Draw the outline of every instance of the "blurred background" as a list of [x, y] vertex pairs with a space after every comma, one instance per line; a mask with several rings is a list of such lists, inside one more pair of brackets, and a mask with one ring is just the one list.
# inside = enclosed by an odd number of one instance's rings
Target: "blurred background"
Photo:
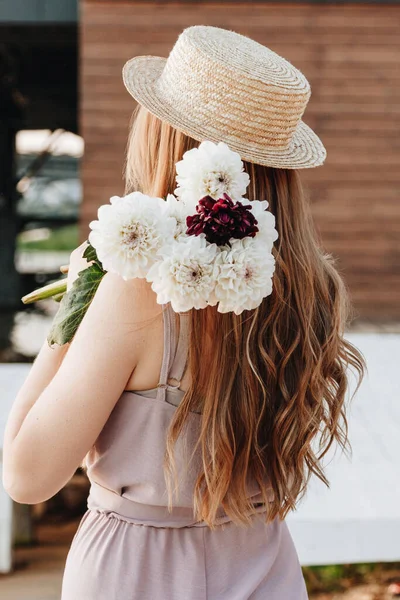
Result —
[[[288, 520], [303, 566], [311, 599], [385, 600], [400, 593], [400, 480], [399, 456], [400, 398], [397, 374], [400, 348], [400, 2], [329, 2], [324, 0], [304, 2], [166, 0], [162, 2], [125, 0], [0, 0], [0, 449], [8, 412], [59, 306], [52, 299], [28, 306], [21, 303], [21, 296], [59, 277], [59, 266], [68, 263], [70, 251], [88, 237], [88, 222], [96, 216], [97, 207], [124, 190], [122, 175], [128, 126], [135, 103], [122, 84], [121, 70], [125, 61], [135, 55], [167, 56], [182, 28], [200, 23], [236, 30], [266, 45], [302, 70], [311, 83], [312, 95], [304, 119], [322, 139], [329, 153], [324, 167], [302, 171], [322, 245], [337, 258], [337, 266], [350, 290], [355, 312], [347, 335], [365, 354], [370, 372], [353, 403], [350, 424], [353, 460], [332, 456], [327, 467], [332, 490], [326, 491], [314, 482], [298, 511]], [[6, 599], [59, 599], [62, 572], [68, 548], [85, 508], [89, 482], [79, 469], [67, 486], [48, 502], [30, 507], [14, 503], [0, 487], [0, 597]]]

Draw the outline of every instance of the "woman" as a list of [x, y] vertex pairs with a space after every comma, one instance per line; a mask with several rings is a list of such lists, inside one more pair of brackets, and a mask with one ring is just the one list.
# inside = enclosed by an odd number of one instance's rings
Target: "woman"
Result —
[[[167, 600], [234, 599], [303, 600], [308, 596], [297, 555], [284, 518], [304, 493], [311, 474], [328, 484], [319, 461], [334, 441], [346, 448], [347, 434], [344, 400], [348, 387], [347, 366], [353, 366], [362, 380], [364, 362], [361, 353], [342, 337], [350, 315], [347, 291], [330, 258], [319, 247], [297, 169], [320, 166], [327, 155], [320, 139], [300, 120], [310, 96], [309, 83], [297, 69], [267, 48], [236, 33], [202, 25], [184, 30], [168, 58], [136, 57], [124, 67], [124, 84], [140, 105], [131, 130], [126, 163], [126, 192], [138, 191], [161, 198], [175, 191], [176, 164], [202, 141], [223, 142], [240, 155], [249, 180], [248, 201], [267, 200], [279, 233], [273, 247], [275, 266], [272, 289], [253, 310], [221, 312], [213, 305], [187, 311], [174, 311], [169, 303], [158, 304], [154, 288], [144, 278], [125, 279], [115, 272], [107, 271], [71, 343], [51, 350], [45, 342], [18, 396], [6, 427], [3, 483], [17, 502], [34, 503], [48, 499], [64, 486], [81, 463], [85, 466], [92, 485], [86, 510], [73, 540], [64, 572], [62, 600], [162, 599]], [[87, 263], [81, 259], [83, 245], [71, 254], [68, 288]], [[212, 173], [223, 192], [233, 185], [227, 168]]]

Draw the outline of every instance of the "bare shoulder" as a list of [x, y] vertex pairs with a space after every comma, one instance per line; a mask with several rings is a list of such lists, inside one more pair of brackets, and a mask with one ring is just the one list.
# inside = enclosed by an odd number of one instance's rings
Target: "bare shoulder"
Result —
[[162, 349], [162, 306], [157, 303], [157, 297], [149, 282], [142, 278], [136, 278], [125, 280], [118, 274], [107, 272], [101, 282], [93, 300], [96, 305], [92, 320], [92, 325], [98, 332], [98, 323], [101, 322], [102, 326], [96, 338], [101, 343], [103, 329], [103, 338], [108, 337], [108, 345], [111, 335], [112, 341], [111, 347], [116, 348], [109, 353], [115, 356], [124, 355], [124, 358], [129, 360], [132, 368], [131, 375], [135, 370], [135, 379], [126, 382], [127, 388], [140, 389], [151, 387], [146, 380], [138, 383], [136, 368], [141, 363], [144, 356], [152, 355], [157, 357]]
[[123, 317], [140, 316], [143, 318], [150, 318], [162, 313], [162, 307], [157, 302], [157, 297], [150, 284], [143, 278], [133, 278], [125, 281], [120, 275], [108, 271], [103, 277], [95, 296], [94, 301], [101, 304], [106, 308], [111, 309]]

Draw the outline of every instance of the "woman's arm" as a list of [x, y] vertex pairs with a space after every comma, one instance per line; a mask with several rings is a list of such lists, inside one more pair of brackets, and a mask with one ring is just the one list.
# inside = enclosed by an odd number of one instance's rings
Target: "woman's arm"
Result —
[[[4, 463], [6, 463], [6, 456], [10, 445], [17, 435], [26, 416], [40, 395], [50, 382], [58, 370], [67, 351], [69, 345], [57, 346], [50, 348], [46, 339], [43, 344], [12, 406], [7, 422], [4, 438]], [[3, 483], [7, 490], [8, 474], [4, 466], [3, 471]]]
[[[69, 343], [62, 346], [55, 345], [51, 349], [46, 339], [33, 363], [28, 375], [23, 384], [19, 392], [17, 400], [14, 403], [8, 419], [4, 440], [5, 454], [7, 449], [15, 438], [26, 416], [40, 395], [51, 381], [58, 370], [62, 362], [69, 347]], [[71, 252], [67, 280], [67, 290], [70, 289], [79, 272], [89, 266], [90, 263], [82, 257], [83, 252], [87, 245], [87, 240]], [[5, 480], [5, 475], [3, 471], [3, 480]]]
[[160, 306], [156, 304], [155, 295], [146, 281], [141, 279], [125, 281], [117, 274], [107, 273], [103, 278], [93, 299], [67, 351], [65, 347], [48, 348], [45, 342], [26, 381], [18, 394], [8, 419], [4, 443], [3, 484], [10, 496], [18, 502], [32, 504], [48, 499], [60, 490], [70, 479], [97, 438], [125, 387], [137, 363], [138, 357], [145, 347], [145, 322], [161, 314]]

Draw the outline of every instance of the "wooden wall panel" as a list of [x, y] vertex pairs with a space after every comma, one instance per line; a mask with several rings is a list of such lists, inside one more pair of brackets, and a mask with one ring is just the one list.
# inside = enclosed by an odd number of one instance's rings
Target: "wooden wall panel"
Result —
[[132, 56], [147, 54], [166, 56], [183, 28], [200, 23], [230, 28], [258, 40], [289, 60], [304, 72], [312, 85], [312, 96], [303, 118], [321, 137], [329, 152], [325, 166], [301, 172], [309, 191], [314, 215], [325, 249], [338, 257], [338, 266], [347, 281], [358, 315], [365, 319], [381, 320], [400, 319], [400, 66], [400, 6], [354, 5], [350, 6], [300, 5], [226, 2], [214, 3], [149, 2], [84, 0], [81, 4], [81, 129], [86, 145], [83, 167], [84, 201], [81, 216], [81, 238], [87, 237], [89, 220], [95, 217], [97, 206], [107, 201], [111, 195], [123, 192], [122, 172], [127, 131], [134, 102], [123, 86], [121, 72], [124, 62]]

